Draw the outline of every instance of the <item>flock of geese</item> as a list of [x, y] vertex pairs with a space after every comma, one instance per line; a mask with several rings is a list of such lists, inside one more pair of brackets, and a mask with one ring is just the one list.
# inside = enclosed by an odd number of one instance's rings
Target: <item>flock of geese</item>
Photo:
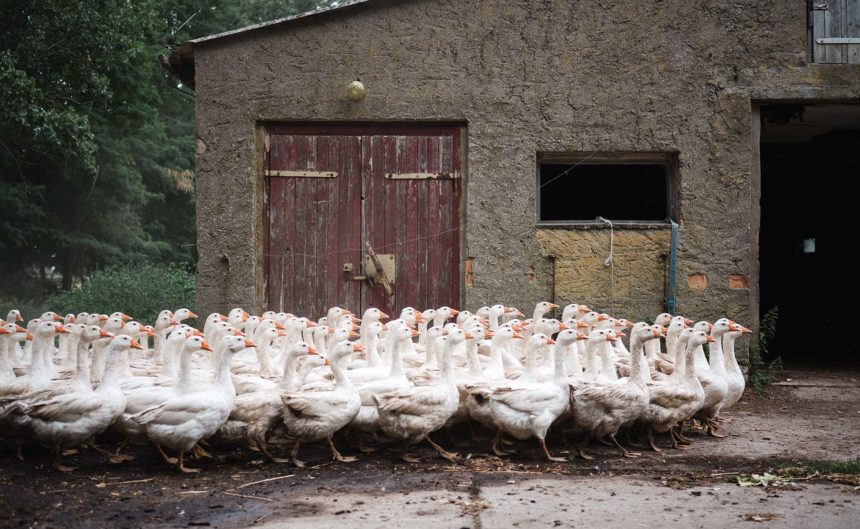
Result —
[[[377, 451], [378, 435], [402, 442], [401, 459], [414, 463], [408, 448], [424, 439], [446, 460], [459, 458], [436, 443], [429, 435], [446, 427], [449, 437], [459, 424], [474, 436], [473, 422], [495, 432], [490, 449], [499, 456], [511, 455], [512, 439], [536, 438], [547, 460], [565, 461], [551, 454], [545, 441], [552, 426], [562, 435], [581, 432], [578, 455], [591, 460], [585, 450], [592, 439], [615, 446], [624, 457], [637, 457], [615, 438], [621, 430], [659, 451], [653, 434], [665, 432], [672, 447], [683, 448], [690, 443], [684, 428], [697, 428], [720, 438], [721, 412], [739, 401], [746, 381], [735, 357], [735, 339], [752, 331], [728, 319], [695, 323], [682, 316], [659, 314], [653, 324], [616, 319], [577, 303], [565, 306], [559, 319], [546, 317], [559, 306], [540, 301], [529, 320], [519, 310], [500, 304], [470, 312], [445, 307], [420, 311], [407, 306], [394, 321], [377, 308], [369, 308], [360, 319], [345, 309], [333, 306], [320, 320], [269, 311], [255, 317], [240, 309], [208, 315], [201, 331], [182, 322], [198, 317], [188, 309], [162, 311], [152, 326], [144, 325], [119, 312], [109, 315], [82, 313], [63, 316], [48, 311], [22, 327], [23, 317], [14, 309], [0, 323], [0, 443], [19, 449], [36, 442], [53, 450], [55, 469], [69, 471], [61, 456], [76, 446], [92, 447], [113, 463], [132, 458], [122, 453], [127, 444], [153, 444], [165, 461], [186, 473], [199, 471], [184, 465], [185, 454], [203, 458], [217, 444], [242, 444], [274, 461], [304, 466], [298, 454], [304, 443], [327, 442], [334, 459], [347, 463], [357, 458], [340, 455], [332, 438], [340, 430], [364, 452]], [[294, 440], [288, 460], [273, 456], [267, 444], [273, 433]], [[125, 438], [117, 451], [108, 451], [95, 444], [95, 438], [111, 427]]]

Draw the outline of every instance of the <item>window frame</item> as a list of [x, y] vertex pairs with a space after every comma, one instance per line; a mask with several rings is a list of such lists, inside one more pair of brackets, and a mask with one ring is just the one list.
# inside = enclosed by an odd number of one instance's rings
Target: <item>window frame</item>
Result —
[[680, 177], [677, 151], [657, 152], [626, 151], [616, 152], [592, 151], [578, 151], [576, 152], [538, 152], [535, 158], [535, 224], [537, 228], [573, 228], [584, 229], [608, 227], [607, 223], [596, 219], [570, 220], [555, 220], [547, 221], [541, 220], [541, 168], [542, 164], [623, 165], [658, 165], [663, 166], [666, 176], [667, 217], [663, 220], [647, 220], [609, 219], [615, 227], [646, 229], [662, 229], [671, 227], [671, 220], [678, 222], [680, 215], [679, 205], [680, 191]]

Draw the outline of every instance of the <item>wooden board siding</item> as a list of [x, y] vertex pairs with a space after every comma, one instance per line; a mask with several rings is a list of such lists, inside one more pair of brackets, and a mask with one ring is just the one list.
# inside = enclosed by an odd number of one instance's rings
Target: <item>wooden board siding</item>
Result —
[[[336, 172], [336, 177], [268, 176], [266, 266], [268, 307], [318, 318], [328, 306], [340, 305], [358, 313], [373, 305], [395, 317], [406, 305], [422, 309], [459, 304], [460, 134], [459, 127], [374, 125], [273, 125], [268, 128], [267, 175]], [[381, 285], [352, 280], [350, 276], [364, 274], [364, 245], [367, 240], [378, 254], [395, 254], [396, 268], [392, 294], [388, 296]], [[354, 264], [353, 274], [341, 272], [345, 262]]]
[[[812, 46], [814, 63], [839, 63], [860, 64], [860, 0], [812, 0], [811, 5], [811, 20], [813, 39]], [[823, 38], [831, 41], [823, 43], [817, 40]]]

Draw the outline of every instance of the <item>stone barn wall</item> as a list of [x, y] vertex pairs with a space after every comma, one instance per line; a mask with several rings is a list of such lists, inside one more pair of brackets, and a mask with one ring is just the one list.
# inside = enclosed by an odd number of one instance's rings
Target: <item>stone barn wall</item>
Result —
[[[707, 2], [625, 0], [617, 2], [481, 0], [376, 0], [349, 8], [195, 44], [198, 147], [199, 308], [220, 311], [236, 304], [257, 310], [264, 308], [262, 123], [282, 121], [443, 121], [464, 123], [467, 127], [462, 257], [469, 260], [473, 274], [463, 290], [463, 306], [470, 308], [502, 300], [526, 309], [556, 293], [558, 301], [577, 300], [609, 308], [607, 272], [602, 262], [608, 252], [608, 230], [539, 230], [535, 225], [535, 170], [537, 153], [646, 151], [677, 153], [680, 187], [680, 221], [677, 295], [679, 312], [698, 319], [728, 315], [746, 324], [756, 325], [758, 197], [755, 100], [771, 98], [830, 100], [860, 97], [858, 67], [807, 64], [806, 0], [723, 0]], [[614, 309], [619, 316], [642, 317], [663, 311], [668, 230], [616, 231]], [[366, 99], [356, 103], [345, 98], [345, 85], [358, 77], [369, 87]]]

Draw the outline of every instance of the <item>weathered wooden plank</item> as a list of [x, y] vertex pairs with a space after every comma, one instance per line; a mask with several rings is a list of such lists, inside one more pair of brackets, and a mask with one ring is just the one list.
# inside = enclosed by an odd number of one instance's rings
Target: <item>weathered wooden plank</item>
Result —
[[825, 37], [825, 17], [826, 13], [825, 9], [815, 9], [815, 4], [813, 1], [813, 8], [811, 12], [813, 28], [813, 62], [818, 63], [825, 63], [826, 59], [825, 48], [827, 47], [819, 44], [814, 39]]
[[[427, 269], [426, 264], [429, 245], [427, 237], [427, 199], [432, 190], [432, 182], [414, 182], [416, 193], [416, 200], [412, 210], [415, 218], [416, 227], [415, 231], [417, 240], [416, 244], [415, 267], [417, 278], [427, 278]], [[430, 136], [418, 137], [417, 160], [418, 170], [432, 172], [429, 160], [429, 153], [430, 145], [437, 138]], [[416, 304], [423, 310], [429, 307], [427, 282], [423, 280], [416, 281], [417, 299]]]
[[[441, 254], [437, 251], [439, 227], [438, 216], [439, 218], [441, 188], [446, 182], [437, 181], [429, 183], [426, 194], [426, 206], [423, 220], [425, 227], [425, 237], [422, 245], [426, 251], [426, 267], [427, 271], [425, 285], [427, 291], [426, 300], [427, 307], [436, 309], [441, 306], [439, 293], [440, 289], [436, 282], [441, 264]], [[428, 157], [431, 170], [440, 171], [441, 167], [440, 139], [437, 135], [430, 144], [430, 151]]]
[[459, 173], [455, 172], [451, 173], [443, 172], [404, 172], [400, 173], [386, 173], [385, 178], [393, 180], [415, 180], [438, 179], [444, 179], [459, 178]]
[[[847, 1], [846, 22], [846, 37], [853, 38], [860, 38], [860, 1]], [[848, 64], [860, 64], [860, 44], [855, 43], [847, 45]]]
[[[343, 249], [348, 250], [346, 254], [353, 263], [360, 263], [362, 253], [361, 249], [362, 245], [361, 195], [362, 191], [361, 158], [361, 138], [357, 136], [351, 136], [348, 140], [350, 146], [348, 159], [351, 176], [349, 180], [347, 200], [349, 204], [349, 216], [347, 224], [347, 240], [343, 242]], [[349, 281], [349, 297], [342, 302], [350, 310], [358, 313], [362, 310], [360, 293], [361, 285], [353, 281]]]
[[[418, 284], [423, 281], [418, 274], [417, 263], [417, 219], [416, 212], [418, 205], [418, 191], [417, 186], [426, 186], [427, 182], [409, 180], [399, 184], [405, 191], [404, 213], [401, 217], [401, 221], [405, 226], [405, 238], [401, 240], [397, 251], [401, 255], [403, 276], [410, 279], [403, 285], [397, 285], [405, 299], [402, 306], [412, 306], [419, 310], [424, 310], [423, 301], [418, 298]], [[406, 170], [421, 171], [418, 155], [421, 136], [404, 137], [406, 150]]]
[[320, 178], [335, 178], [338, 176], [336, 171], [321, 171], [299, 170], [266, 170], [265, 172], [266, 176], [297, 177]]
[[[823, 37], [841, 37], [845, 36], [844, 30], [845, 18], [845, 0], [828, 0], [825, 12], [825, 25]], [[844, 57], [845, 45], [828, 45], [824, 46], [825, 58], [825, 63], [840, 63], [845, 62]]]

